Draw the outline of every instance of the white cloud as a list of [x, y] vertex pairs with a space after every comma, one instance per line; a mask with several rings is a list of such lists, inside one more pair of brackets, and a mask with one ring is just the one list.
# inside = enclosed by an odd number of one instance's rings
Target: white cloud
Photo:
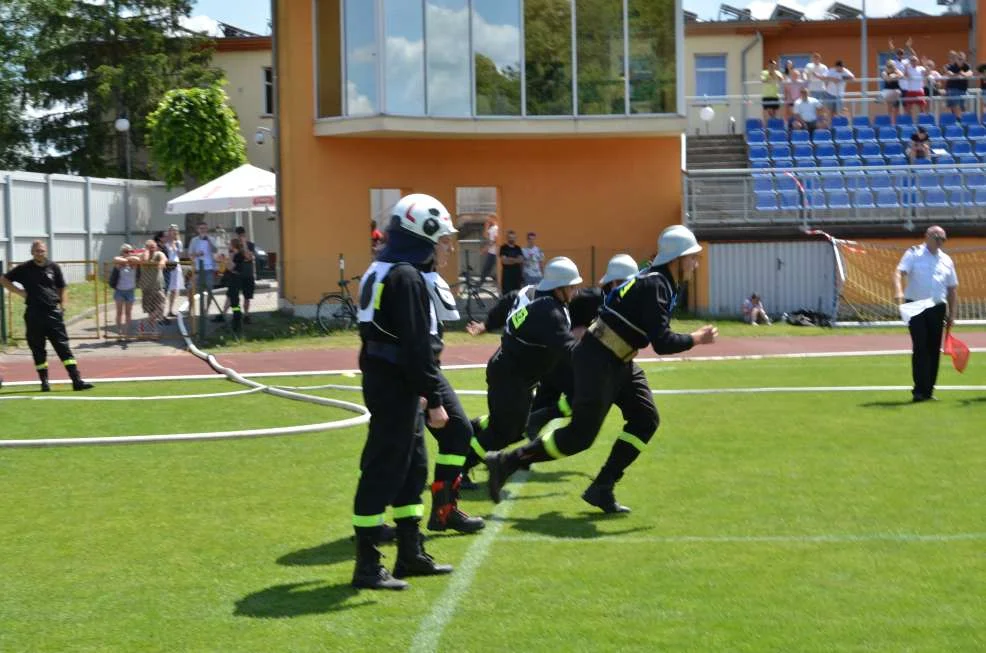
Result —
[[347, 115], [369, 115], [375, 113], [375, 109], [374, 102], [366, 95], [360, 94], [355, 82], [350, 79], [347, 83]]
[[198, 16], [182, 17], [178, 20], [182, 27], [188, 30], [213, 37], [222, 38], [224, 34], [219, 26], [219, 22], [205, 15], [196, 15]]

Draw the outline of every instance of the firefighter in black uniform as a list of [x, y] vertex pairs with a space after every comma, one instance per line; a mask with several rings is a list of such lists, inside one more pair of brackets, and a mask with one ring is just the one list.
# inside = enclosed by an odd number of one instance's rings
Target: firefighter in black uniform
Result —
[[[428, 423], [435, 428], [443, 428], [449, 420], [440, 393], [441, 378], [431, 341], [437, 330], [437, 317], [423, 273], [432, 269], [437, 245], [448, 246], [450, 235], [456, 233], [447, 210], [437, 199], [420, 193], [403, 197], [393, 208], [386, 246], [360, 279], [359, 327], [362, 344], [359, 356], [364, 401], [371, 414], [367, 439], [360, 462], [361, 473], [355, 497], [353, 523], [356, 536], [357, 555], [352, 585], [357, 588], [401, 590], [408, 586], [403, 576], [450, 574], [452, 566], [438, 564], [423, 548], [419, 525], [424, 512], [421, 496], [428, 478], [427, 457], [422, 429], [418, 425], [422, 408], [426, 409]], [[377, 546], [387, 506], [392, 506], [396, 524], [398, 552], [393, 575], [381, 565]]]
[[618, 402], [627, 423], [601, 470], [581, 498], [608, 513], [630, 511], [615, 499], [613, 488], [656, 431], [659, 420], [646, 376], [632, 361], [638, 350], [651, 344], [657, 354], [672, 354], [687, 350], [698, 344], [713, 344], [718, 332], [714, 326], [706, 325], [689, 335], [671, 332], [670, 320], [677, 296], [677, 288], [669, 263], [681, 257], [682, 274], [690, 274], [697, 266], [697, 253], [702, 250], [691, 231], [679, 224], [664, 230], [658, 240], [659, 252], [652, 265], [607, 294], [598, 317], [591, 325], [573, 353], [574, 385], [571, 422], [557, 429], [546, 427], [535, 441], [510, 452], [491, 451], [486, 458], [489, 475], [488, 491], [492, 500], [499, 503], [502, 488], [511, 474], [525, 464], [562, 458], [588, 449], [595, 439], [611, 406]]
[[538, 383], [552, 373], [556, 366], [568, 364], [576, 342], [572, 332], [567, 306], [582, 280], [576, 265], [567, 257], [557, 257], [547, 263], [543, 279], [535, 286], [528, 286], [517, 294], [512, 309], [506, 319], [500, 347], [488, 363], [486, 373], [489, 416], [474, 422], [473, 451], [478, 461], [488, 449], [500, 449], [523, 439], [532, 403], [532, 394]]
[[[46, 345], [49, 340], [71, 379], [75, 391], [89, 390], [93, 386], [82, 379], [75, 359], [69, 347], [69, 340], [63, 319], [66, 286], [60, 266], [48, 260], [46, 244], [38, 239], [31, 247], [32, 260], [18, 265], [0, 278], [0, 284], [9, 291], [24, 298], [26, 303], [25, 321], [26, 325], [26, 337], [41, 384], [41, 392], [50, 392]], [[17, 288], [14, 283], [20, 284], [24, 289]]]

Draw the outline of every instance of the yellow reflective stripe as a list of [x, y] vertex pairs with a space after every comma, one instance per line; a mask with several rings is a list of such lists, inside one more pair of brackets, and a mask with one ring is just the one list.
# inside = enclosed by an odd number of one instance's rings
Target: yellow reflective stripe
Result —
[[480, 417], [478, 420], [480, 428], [484, 430], [488, 428], [489, 424], [489, 420], [490, 418], [488, 414]]
[[634, 285], [636, 281], [636, 277], [633, 277], [622, 286], [621, 286], [619, 290], [619, 294], [620, 298], [623, 298], [630, 288]]
[[480, 443], [477, 438], [473, 437], [470, 441], [470, 445], [473, 451], [481, 458], [485, 458], [487, 452]]
[[413, 505], [399, 506], [395, 506], [393, 509], [393, 515], [394, 519], [398, 519], [414, 517], [423, 517], [424, 513], [424, 509], [423, 504], [411, 504]]
[[382, 293], [384, 288], [383, 283], [375, 283], [373, 290], [373, 305], [374, 309], [379, 310], [381, 305]]
[[35, 366], [37, 371], [38, 370], [43, 370], [48, 369], [48, 363], [46, 362]]
[[637, 436], [624, 432], [618, 436], [618, 440], [626, 442], [636, 448], [638, 451], [643, 452], [646, 447], [646, 443]]
[[544, 438], [567, 425], [571, 422], [571, 417], [561, 417], [552, 419], [541, 428], [538, 434], [539, 437]]
[[558, 408], [562, 415], [567, 417], [572, 415], [572, 411], [566, 395], [562, 395], [558, 401]]
[[384, 523], [384, 513], [367, 516], [353, 514], [352, 521], [353, 526], [367, 528], [379, 526]]
[[67, 366], [72, 365], [77, 365], [77, 361], [74, 359], [67, 359], [63, 361], [63, 365]]
[[436, 457], [436, 464], [443, 465], [461, 467], [465, 464], [466, 459], [465, 455], [443, 454], [439, 453]]
[[[554, 430], [553, 430], [541, 439], [546, 452], [554, 459], [559, 459], [565, 456], [561, 453], [554, 441]], [[561, 419], [567, 419], [566, 417]], [[552, 420], [553, 422], [558, 420]]]
[[236, 307], [232, 307], [232, 312], [240, 312], [242, 311], [241, 307], [237, 306]]
[[528, 315], [528, 311], [526, 307], [520, 307], [511, 317], [511, 323], [514, 328], [515, 329], [519, 328], [524, 322]]

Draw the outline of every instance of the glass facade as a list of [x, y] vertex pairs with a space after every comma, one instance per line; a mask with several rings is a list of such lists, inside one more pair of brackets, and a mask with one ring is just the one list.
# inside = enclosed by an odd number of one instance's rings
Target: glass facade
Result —
[[[677, 113], [677, 0], [339, 0], [342, 8], [342, 36], [343, 116], [378, 115], [456, 117], [618, 116]], [[326, 50], [333, 35], [320, 36], [319, 50]], [[319, 71], [319, 84], [328, 83], [332, 76]], [[320, 65], [331, 60], [320, 55]], [[332, 0], [316, 0], [320, 6]]]

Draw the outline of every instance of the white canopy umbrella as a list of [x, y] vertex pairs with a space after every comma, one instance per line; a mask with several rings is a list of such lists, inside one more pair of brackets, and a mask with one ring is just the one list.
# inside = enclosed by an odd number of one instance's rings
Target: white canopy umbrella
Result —
[[262, 210], [273, 210], [276, 204], [275, 174], [245, 163], [238, 168], [168, 202], [165, 211], [169, 214], [228, 212]]

